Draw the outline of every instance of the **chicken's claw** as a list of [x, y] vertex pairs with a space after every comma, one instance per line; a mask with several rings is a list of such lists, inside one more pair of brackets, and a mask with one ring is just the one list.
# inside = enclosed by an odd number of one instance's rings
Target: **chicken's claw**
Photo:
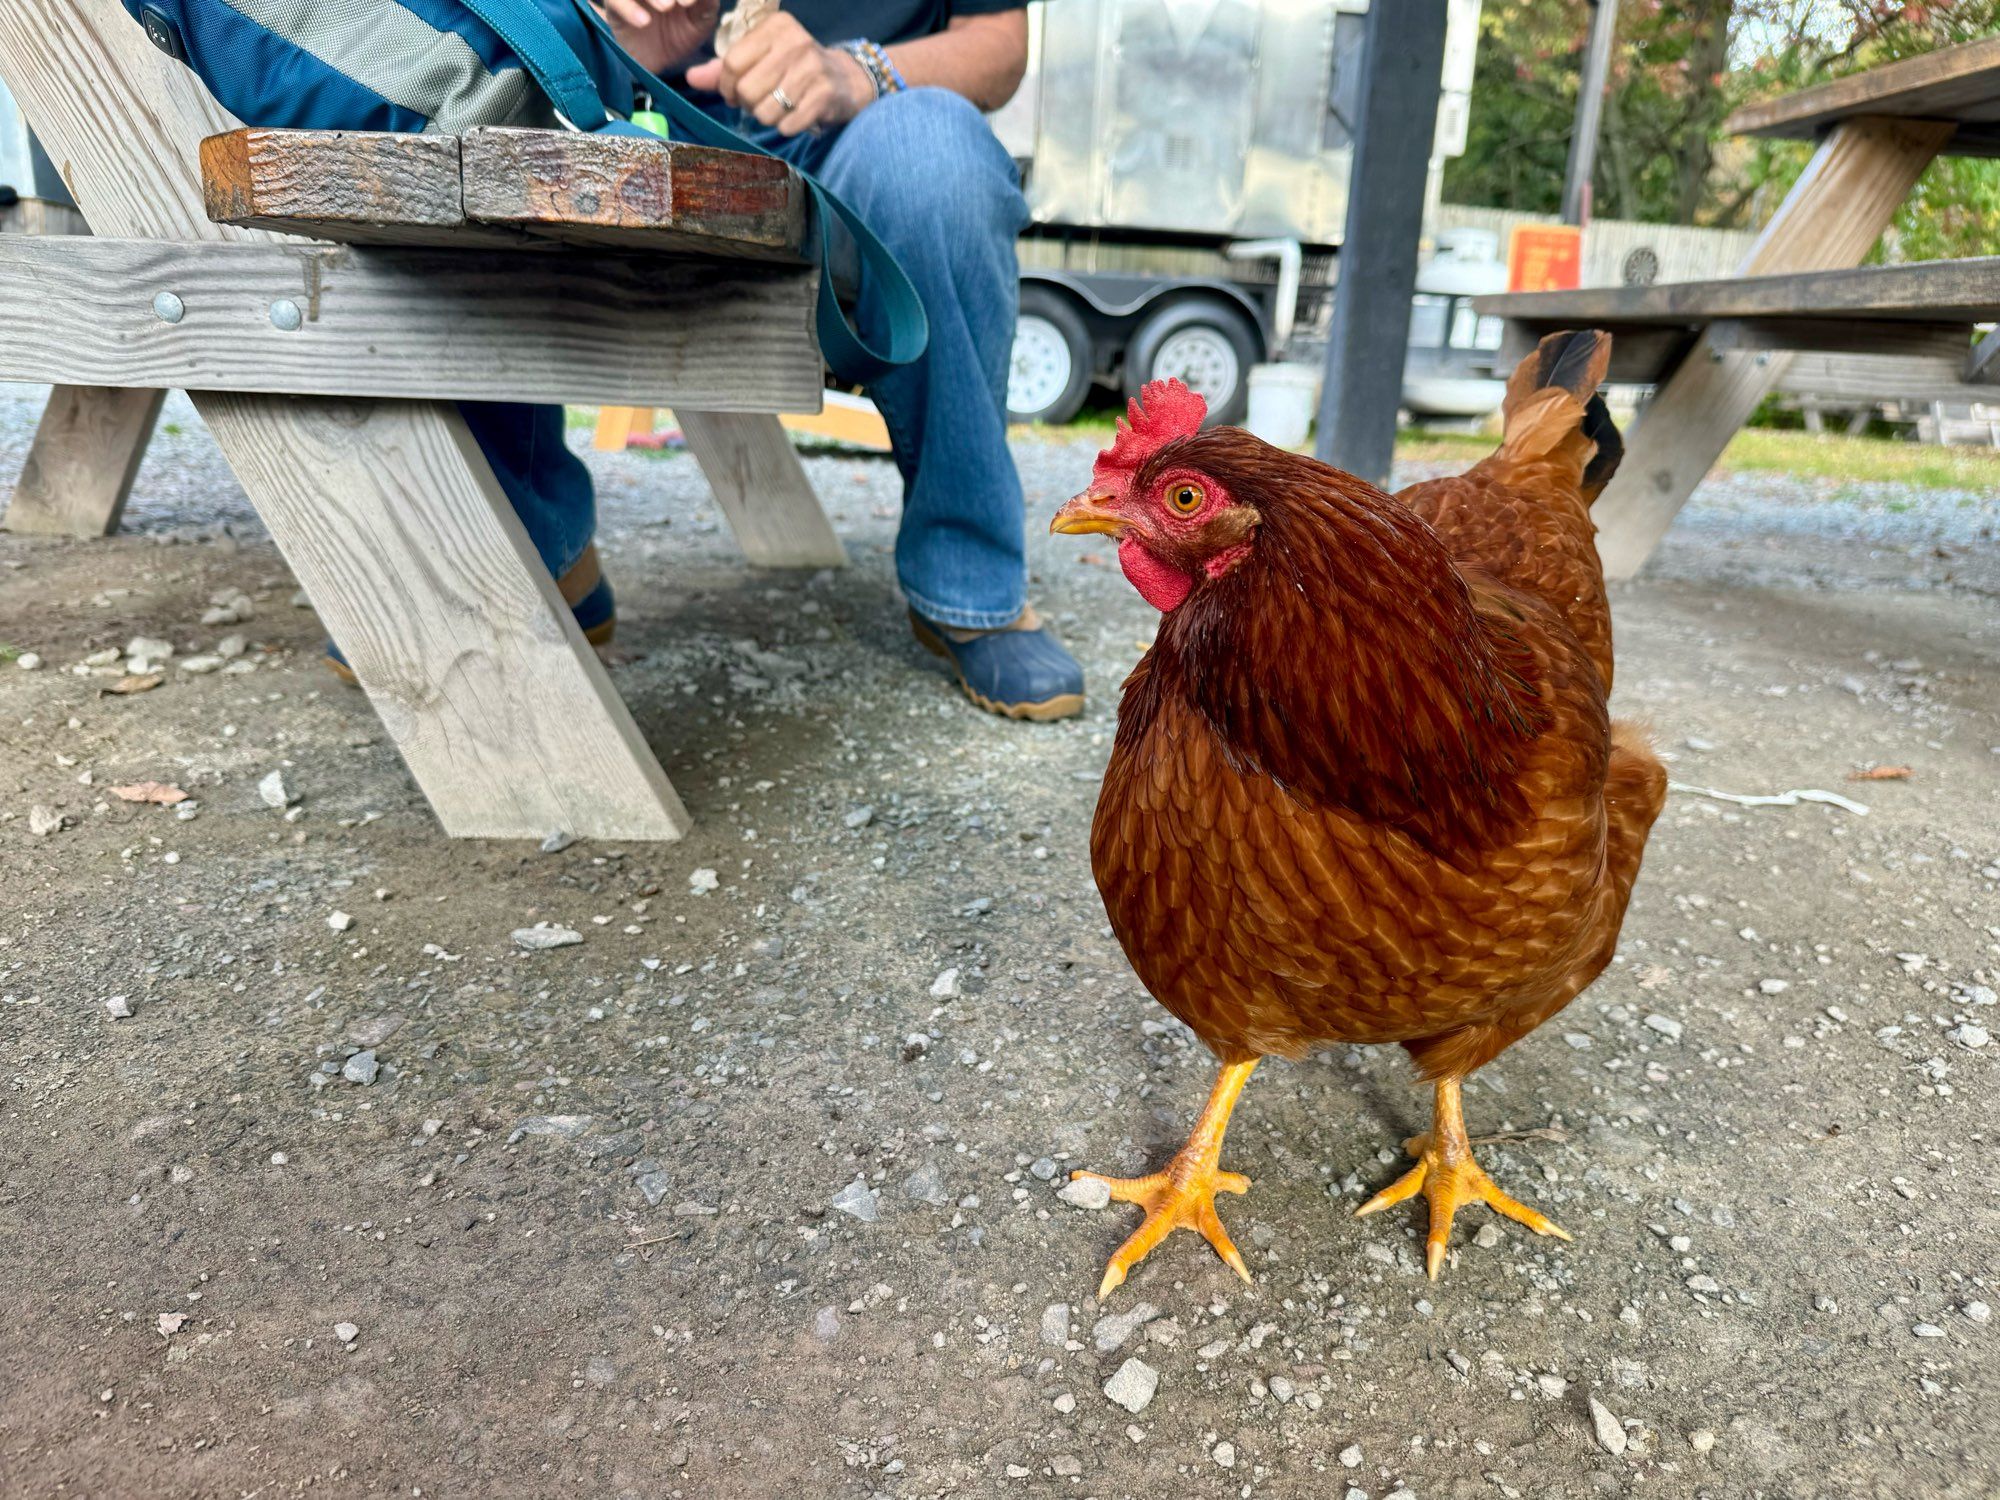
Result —
[[1441, 1080], [1437, 1090], [1436, 1129], [1406, 1141], [1406, 1149], [1417, 1158], [1417, 1165], [1355, 1210], [1357, 1218], [1400, 1204], [1423, 1191], [1431, 1207], [1426, 1243], [1426, 1269], [1430, 1280], [1436, 1280], [1443, 1265], [1457, 1208], [1477, 1201], [1541, 1234], [1569, 1241], [1572, 1237], [1537, 1210], [1503, 1193], [1474, 1159], [1464, 1131], [1457, 1080]]
[[1087, 1178], [1105, 1183], [1115, 1200], [1140, 1204], [1147, 1212], [1144, 1220], [1111, 1257], [1096, 1296], [1100, 1304], [1124, 1281], [1131, 1270], [1177, 1227], [1198, 1231], [1246, 1283], [1251, 1279], [1246, 1264], [1220, 1220], [1213, 1201], [1216, 1192], [1246, 1193], [1251, 1180], [1243, 1174], [1221, 1170], [1212, 1159], [1204, 1161], [1184, 1152], [1163, 1171], [1136, 1178], [1114, 1178], [1087, 1171], [1072, 1172], [1072, 1179]]

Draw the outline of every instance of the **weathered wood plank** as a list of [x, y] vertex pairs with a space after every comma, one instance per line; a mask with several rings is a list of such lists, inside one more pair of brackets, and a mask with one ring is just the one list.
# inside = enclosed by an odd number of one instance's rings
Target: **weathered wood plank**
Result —
[[844, 567], [847, 557], [803, 470], [794, 448], [776, 417], [676, 408], [674, 415], [746, 557], [755, 565], [774, 568]]
[[51, 393], [0, 526], [15, 533], [94, 538], [114, 533], [166, 396], [163, 390], [56, 385]]
[[245, 129], [211, 136], [200, 143], [199, 156], [206, 213], [213, 222], [265, 228], [346, 243], [467, 246], [524, 244], [528, 237], [509, 230], [480, 228], [466, 224], [460, 180], [460, 143], [456, 136], [360, 132]]
[[[196, 403], [275, 539], [335, 635], [352, 648], [355, 669], [449, 832], [526, 838], [560, 825], [615, 837], [675, 837], [687, 818], [539, 561], [455, 410], [435, 402], [353, 404], [301, 402], [281, 397], [197, 393]], [[209, 223], [194, 155], [200, 138], [234, 126], [186, 72], [154, 49], [116, 0], [12, 0], [0, 9], [0, 70], [97, 230], [113, 235], [197, 240], [249, 237], [255, 233]]]
[[264, 227], [349, 243], [467, 245], [566, 244], [789, 261], [801, 260], [807, 226], [803, 182], [788, 165], [775, 159], [680, 142], [499, 127], [470, 130], [463, 137], [332, 131], [240, 130], [213, 137], [200, 146], [206, 211], [215, 222]]
[[2000, 155], [2000, 38], [1988, 38], [1873, 68], [1774, 99], [1742, 106], [1724, 121], [1724, 129], [1734, 134], [1813, 139], [1846, 120], [1869, 115], [1952, 122], [1962, 127], [1942, 150], [1957, 155]]
[[495, 127], [472, 130], [463, 137], [462, 174], [466, 218], [473, 223], [506, 226], [573, 244], [697, 252], [798, 260], [807, 233], [803, 180], [783, 161], [688, 143]]
[[1561, 326], [1619, 327], [1692, 326], [1719, 319], [1902, 320], [1933, 324], [1990, 321], [2000, 316], [2000, 256], [1843, 269], [1817, 270], [1635, 287], [1598, 287], [1559, 292], [1496, 294], [1474, 299], [1476, 310], [1552, 329]]
[[1963, 358], [1972, 346], [1971, 327], [1965, 323], [1936, 323], [1874, 319], [1842, 319], [1821, 321], [1799, 318], [1773, 319], [1723, 319], [1707, 326], [1709, 347], [1724, 352], [1825, 352], [1858, 355]]
[[[308, 244], [230, 245], [0, 235], [0, 379], [295, 394], [588, 403], [689, 404], [734, 412], [817, 409], [823, 380], [814, 332], [815, 273], [805, 267], [609, 255], [316, 246]], [[163, 321], [155, 304], [161, 294], [179, 299], [180, 321]], [[286, 304], [299, 326], [278, 326]]]
[[1966, 356], [1961, 377], [1967, 382], [1982, 385], [2000, 383], [2000, 328], [1986, 332]]
[[[1599, 528], [1597, 546], [1608, 578], [1628, 578], [1637, 572], [1735, 432], [1785, 372], [1789, 354], [1722, 353], [1702, 341], [1655, 393], [1629, 435], [1621, 467], [1593, 509]], [[1951, 131], [1949, 124], [1863, 119], [1841, 124], [1818, 151], [1745, 260], [1745, 275], [1855, 266], [1865, 257]]]

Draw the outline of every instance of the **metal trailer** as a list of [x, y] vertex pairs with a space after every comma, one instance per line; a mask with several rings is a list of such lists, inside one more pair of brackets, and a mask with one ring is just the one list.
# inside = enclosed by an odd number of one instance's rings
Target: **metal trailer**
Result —
[[[1032, 224], [1021, 242], [1021, 312], [1010, 375], [1009, 410], [1015, 420], [1061, 422], [1073, 417], [1095, 383], [1134, 394], [1146, 380], [1174, 374], [1207, 397], [1217, 421], [1242, 420], [1252, 366], [1276, 359], [1316, 360], [1325, 340], [1338, 247], [1344, 227], [1361, 43], [1368, 0], [1065, 0], [1031, 8], [1029, 71], [1016, 98], [993, 117], [995, 130], [1021, 166]], [[1433, 204], [1443, 160], [1464, 150], [1480, 0], [1450, 0], [1450, 24], [1428, 194]]]

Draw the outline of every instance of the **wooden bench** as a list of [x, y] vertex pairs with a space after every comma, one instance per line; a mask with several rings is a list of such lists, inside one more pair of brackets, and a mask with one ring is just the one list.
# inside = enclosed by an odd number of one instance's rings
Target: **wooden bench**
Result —
[[[1854, 271], [1871, 251], [1929, 163], [1941, 154], [2000, 155], [2000, 37], [1905, 60], [1738, 111], [1726, 124], [1735, 133], [1812, 139], [1819, 143], [1811, 161], [1744, 260], [1740, 281], [1486, 297], [1475, 301], [1480, 312], [1505, 316], [1516, 348], [1537, 328], [1603, 325], [1626, 334], [1626, 347], [1615, 352], [1615, 377], [1658, 382], [1631, 433], [1619, 472], [1597, 504], [1599, 550], [1610, 578], [1635, 575], [1722, 450], [1802, 351], [1907, 352], [1931, 360], [1964, 361], [1968, 323], [2000, 313], [1991, 260]], [[1992, 363], [1992, 350], [1963, 369], [1975, 381]]]
[[100, 536], [114, 527], [166, 389], [187, 389], [274, 539], [351, 664], [446, 831], [453, 836], [678, 838], [687, 813], [580, 632], [453, 404], [464, 399], [671, 406], [749, 560], [770, 567], [837, 567], [845, 556], [774, 413], [819, 409], [823, 379], [813, 324], [818, 272], [806, 263], [803, 185], [782, 163], [688, 145], [496, 128], [453, 137], [244, 130], [112, 0], [10, 0], [0, 11], [0, 72], [67, 180], [95, 237], [0, 236], [0, 378], [56, 386], [5, 519], [11, 529]]

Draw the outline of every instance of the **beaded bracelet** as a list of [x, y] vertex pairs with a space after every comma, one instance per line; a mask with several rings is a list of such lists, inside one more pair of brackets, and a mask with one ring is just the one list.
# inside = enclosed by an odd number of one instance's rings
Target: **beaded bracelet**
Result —
[[884, 94], [905, 91], [908, 84], [887, 51], [873, 41], [862, 39], [852, 39], [839, 44], [840, 48], [854, 57], [861, 65], [869, 78], [878, 99]]

